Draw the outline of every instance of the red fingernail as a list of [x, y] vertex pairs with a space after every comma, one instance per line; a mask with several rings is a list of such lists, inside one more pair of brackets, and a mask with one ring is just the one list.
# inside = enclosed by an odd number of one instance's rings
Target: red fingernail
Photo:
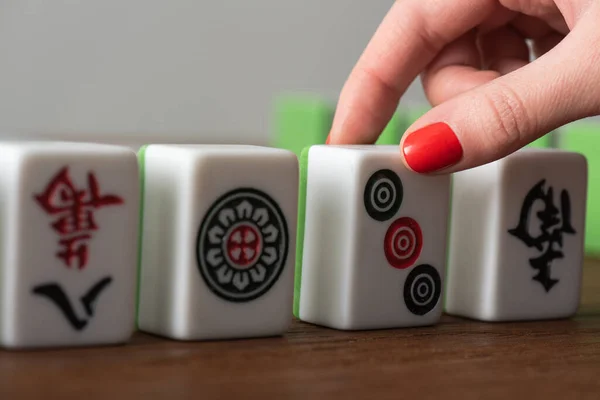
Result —
[[448, 125], [444, 123], [436, 123], [420, 129], [410, 134], [405, 140], [403, 146], [403, 151], [405, 159], [407, 163], [413, 171], [420, 173], [429, 173], [449, 167], [460, 161], [463, 155], [463, 149], [456, 135]]
[[330, 141], [331, 137], [330, 139], [330, 136], [328, 136], [325, 143], [327, 145], [329, 145]]

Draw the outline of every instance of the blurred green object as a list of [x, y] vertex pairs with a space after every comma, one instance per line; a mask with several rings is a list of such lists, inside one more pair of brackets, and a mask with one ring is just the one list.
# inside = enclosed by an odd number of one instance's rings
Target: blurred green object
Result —
[[300, 157], [302, 150], [310, 145], [324, 144], [329, 133], [333, 119], [334, 110], [328, 102], [318, 97], [305, 95], [293, 95], [279, 98], [276, 102], [275, 107], [274, 136], [274, 147], [290, 150]]
[[428, 106], [412, 106], [403, 110], [404, 118], [406, 124], [406, 128], [408, 128], [432, 108]]
[[553, 144], [553, 138], [554, 132], [551, 132], [541, 137], [528, 145], [527, 146], [527, 147], [534, 148], [550, 148], [554, 147]]
[[405, 120], [401, 114], [397, 113], [396, 112], [388, 124], [379, 137], [375, 144], [378, 145], [398, 145], [403, 134], [406, 128]]
[[137, 282], [136, 298], [135, 324], [138, 329], [139, 301], [140, 281], [142, 254], [142, 248], [144, 213], [144, 204], [145, 182], [145, 155], [148, 145], [143, 145], [137, 152], [138, 165], [139, 169], [140, 189], [140, 197], [138, 238], [137, 261], [137, 277], [136, 275]]
[[386, 145], [399, 144], [404, 132], [418, 119], [431, 109], [429, 106], [411, 106], [410, 107], [402, 108], [395, 114], [378, 139], [375, 144], [380, 145]]
[[303, 149], [299, 158], [299, 163], [300, 177], [297, 222], [296, 253], [295, 266], [294, 291], [293, 310], [293, 315], [297, 318], [299, 318], [299, 310], [301, 290], [301, 285], [303, 254], [305, 221], [306, 202], [308, 169], [308, 159], [310, 147]]
[[587, 158], [588, 164], [588, 190], [587, 203], [585, 241], [585, 250], [587, 255], [600, 255], [600, 205], [600, 165], [600, 123], [584, 121], [579, 121], [566, 125], [560, 132], [558, 147], [565, 150], [577, 152], [582, 154]]

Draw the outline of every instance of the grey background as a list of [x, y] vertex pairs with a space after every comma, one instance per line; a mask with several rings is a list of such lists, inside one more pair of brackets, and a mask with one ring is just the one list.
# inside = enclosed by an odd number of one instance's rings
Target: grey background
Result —
[[[352, 67], [394, 0], [240, 0], [218, 1], [182, 0], [0, 0], [0, 137], [84, 138], [103, 141], [146, 140], [225, 142], [263, 142], [268, 140], [273, 97], [281, 93], [316, 93], [334, 102]], [[403, 103], [419, 103], [425, 100], [418, 82], [410, 90]]]

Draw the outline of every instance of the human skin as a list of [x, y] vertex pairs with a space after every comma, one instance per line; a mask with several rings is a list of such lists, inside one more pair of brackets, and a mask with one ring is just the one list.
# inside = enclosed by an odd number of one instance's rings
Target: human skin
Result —
[[[586, 117], [600, 114], [600, 0], [396, 0], [366, 48], [343, 87], [328, 140], [329, 144], [373, 144], [393, 115], [403, 94], [415, 78], [420, 76], [426, 96], [433, 108], [408, 129], [400, 144], [405, 165], [417, 172], [427, 174], [451, 173], [492, 162], [511, 153], [564, 124]], [[526, 39], [531, 40], [532, 46], [528, 47]]]

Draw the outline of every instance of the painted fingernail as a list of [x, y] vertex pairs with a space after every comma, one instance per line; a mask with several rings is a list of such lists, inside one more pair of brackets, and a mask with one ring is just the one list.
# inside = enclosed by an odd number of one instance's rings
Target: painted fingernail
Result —
[[459, 162], [463, 155], [463, 149], [456, 135], [448, 125], [444, 123], [434, 123], [411, 133], [405, 140], [403, 146], [403, 152], [406, 162], [412, 170], [418, 173], [431, 173], [451, 166]]
[[328, 145], [330, 144], [331, 136], [330, 138], [329, 134], [326, 140], [325, 144]]

